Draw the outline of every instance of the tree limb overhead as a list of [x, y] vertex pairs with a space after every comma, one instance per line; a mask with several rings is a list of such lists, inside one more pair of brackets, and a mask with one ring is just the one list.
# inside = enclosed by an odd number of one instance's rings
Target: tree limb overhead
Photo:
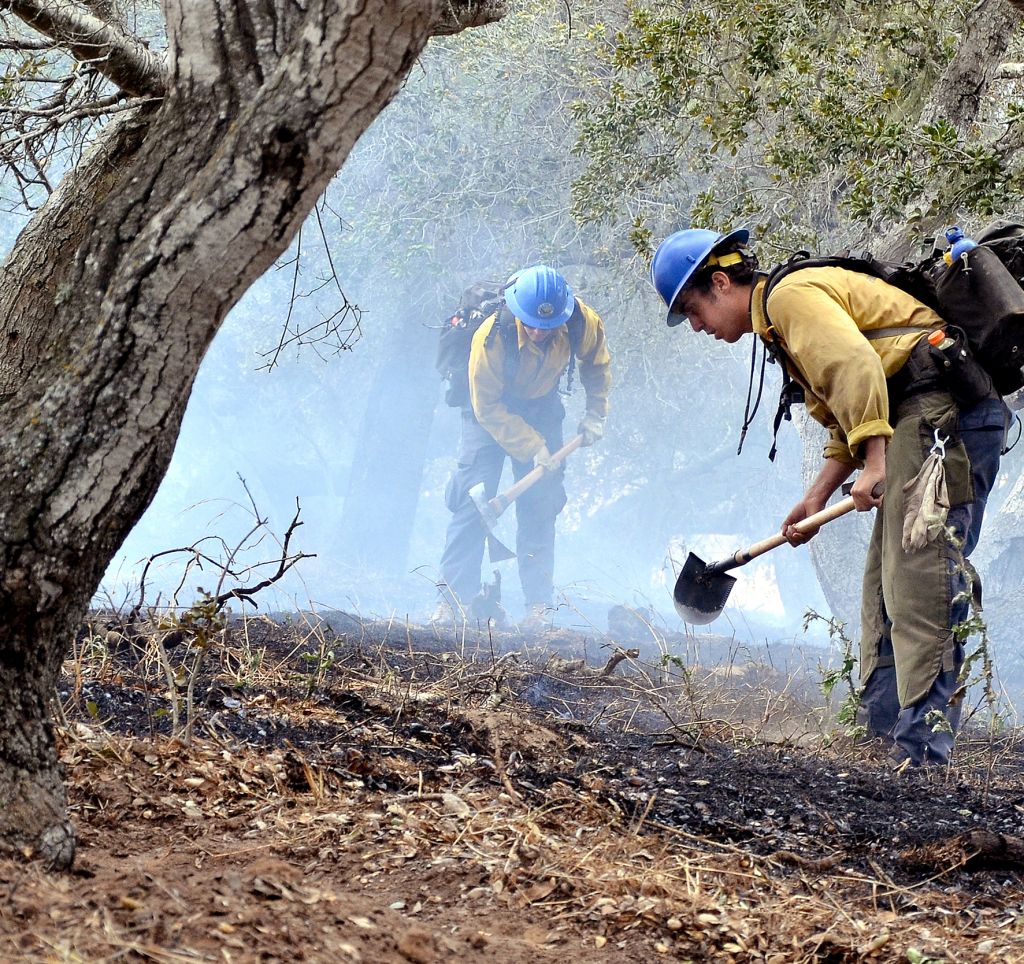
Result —
[[434, 35], [449, 35], [458, 33], [469, 28], [482, 26], [500, 20], [508, 10], [505, 0], [442, 0], [438, 5], [439, 15], [434, 31]]
[[164, 58], [154, 53], [138, 38], [115, 25], [87, 12], [71, 0], [0, 0], [0, 10], [9, 9], [29, 26], [50, 39], [57, 45], [65, 47], [80, 61], [92, 64], [96, 70], [126, 93], [132, 95], [163, 96], [166, 88], [166, 68]]

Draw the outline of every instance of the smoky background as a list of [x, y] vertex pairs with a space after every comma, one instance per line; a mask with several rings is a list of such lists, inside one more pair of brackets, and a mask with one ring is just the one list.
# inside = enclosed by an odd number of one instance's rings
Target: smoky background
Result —
[[[554, 624], [605, 633], [612, 607], [625, 606], [664, 631], [690, 633], [671, 607], [671, 585], [689, 550], [710, 562], [774, 532], [801, 492], [813, 427], [783, 423], [776, 462], [767, 461], [780, 380], [777, 368], [766, 369], [760, 410], [738, 457], [736, 449], [751, 372], [750, 339], [730, 347], [664, 324], [663, 312], [623, 221], [579, 218], [572, 210], [573, 184], [581, 169], [575, 108], [586, 44], [566, 44], [563, 21], [531, 12], [459, 38], [434, 41], [402, 92], [369, 130], [289, 252], [247, 295], [226, 320], [196, 381], [173, 461], [155, 500], [111, 565], [96, 603], [121, 604], [132, 599], [145, 569], [148, 598], [187, 604], [215, 577], [209, 566], [182, 579], [183, 554], [165, 556], [147, 568], [148, 557], [216, 534], [228, 546], [253, 527], [253, 507], [268, 523], [249, 559], [273, 558], [299, 502], [302, 522], [292, 548], [312, 554], [260, 597], [261, 609], [343, 611], [376, 618], [424, 621], [438, 600], [438, 565], [449, 515], [442, 498], [458, 445], [458, 411], [445, 406], [434, 355], [439, 327], [455, 308], [462, 288], [480, 279], [501, 280], [520, 267], [543, 261], [556, 267], [605, 321], [614, 372], [606, 439], [570, 458], [565, 476], [569, 502], [557, 521]], [[742, 568], [724, 615], [708, 630], [760, 649], [781, 643], [825, 649], [829, 638], [819, 621], [804, 629], [807, 611], [843, 619], [855, 639], [866, 520], [849, 518], [831, 524], [850, 555], [827, 603], [821, 588], [813, 551], [783, 547]], [[1021, 471], [1020, 449], [1008, 455], [975, 559], [983, 576], [1002, 548], [992, 521]], [[502, 602], [515, 619], [523, 608], [514, 561], [491, 567], [485, 556], [483, 581], [501, 572]], [[580, 385], [565, 400], [567, 438], [583, 411], [584, 394]], [[1016, 687], [1017, 653], [997, 639], [1007, 679]], [[531, 50], [530, 60], [494, 62], [495, 35], [506, 50]], [[514, 544], [512, 508], [498, 527], [503, 542]], [[679, 226], [670, 205], [662, 216], [665, 233]]]

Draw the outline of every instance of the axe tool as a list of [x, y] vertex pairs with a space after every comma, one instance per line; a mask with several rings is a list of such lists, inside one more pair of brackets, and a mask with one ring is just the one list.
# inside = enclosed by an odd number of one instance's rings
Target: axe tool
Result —
[[[513, 558], [517, 555], [503, 544], [494, 534], [494, 528], [499, 518], [513, 502], [538, 481], [547, 470], [541, 466], [536, 466], [506, 490], [487, 501], [483, 482], [478, 483], [469, 489], [468, 495], [477, 509], [487, 533], [487, 541], [490, 560], [496, 562]], [[556, 466], [583, 444], [583, 437], [580, 433], [552, 455], [551, 460]]]

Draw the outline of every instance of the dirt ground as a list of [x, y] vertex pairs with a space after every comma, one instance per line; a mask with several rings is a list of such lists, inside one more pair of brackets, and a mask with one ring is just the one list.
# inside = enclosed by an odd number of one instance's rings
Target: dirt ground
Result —
[[58, 731], [80, 851], [70, 874], [51, 874], [36, 865], [0, 860], [0, 961], [27, 961], [605, 962], [698, 961], [830, 962], [1024, 961], [1024, 742], [1016, 731], [970, 728], [950, 769], [896, 771], [839, 733], [811, 672], [747, 661], [726, 640], [660, 639], [667, 661], [587, 636], [553, 629], [537, 636], [363, 621], [335, 614], [334, 618], [251, 619], [195, 638], [97, 618], [80, 635], [61, 681]]

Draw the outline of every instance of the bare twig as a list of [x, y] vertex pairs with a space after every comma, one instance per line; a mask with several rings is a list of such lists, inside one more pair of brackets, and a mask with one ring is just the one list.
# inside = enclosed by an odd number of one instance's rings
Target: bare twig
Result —
[[219, 607], [231, 599], [246, 601], [255, 606], [252, 596], [280, 580], [291, 568], [301, 560], [307, 558], [315, 558], [315, 554], [303, 553], [297, 553], [292, 556], [288, 555], [289, 544], [294, 531], [303, 524], [299, 518], [301, 510], [298, 498], [296, 498], [296, 512], [284, 536], [278, 568], [274, 574], [262, 580], [254, 586], [234, 589], [219, 594], [214, 598]]
[[633, 648], [626, 650], [617, 649], [609, 659], [600, 674], [602, 676], [609, 676], [622, 661], [628, 658], [635, 659], [639, 657], [640, 653], [639, 648]]
[[[325, 347], [331, 355], [351, 349], [361, 336], [361, 309], [349, 301], [342, 288], [330, 249], [321, 215], [321, 208], [326, 203], [322, 198], [313, 211], [329, 271], [327, 275], [308, 291], [299, 292], [299, 281], [303, 251], [302, 228], [297, 235], [295, 258], [283, 263], [278, 267], [294, 266], [288, 309], [276, 346], [260, 355], [267, 361], [257, 370], [271, 372], [278, 364], [285, 349], [293, 345], [297, 348], [313, 346], [318, 355]], [[340, 301], [339, 306], [328, 315], [310, 324], [293, 323], [293, 315], [299, 299], [309, 297], [326, 286], [334, 286]]]

